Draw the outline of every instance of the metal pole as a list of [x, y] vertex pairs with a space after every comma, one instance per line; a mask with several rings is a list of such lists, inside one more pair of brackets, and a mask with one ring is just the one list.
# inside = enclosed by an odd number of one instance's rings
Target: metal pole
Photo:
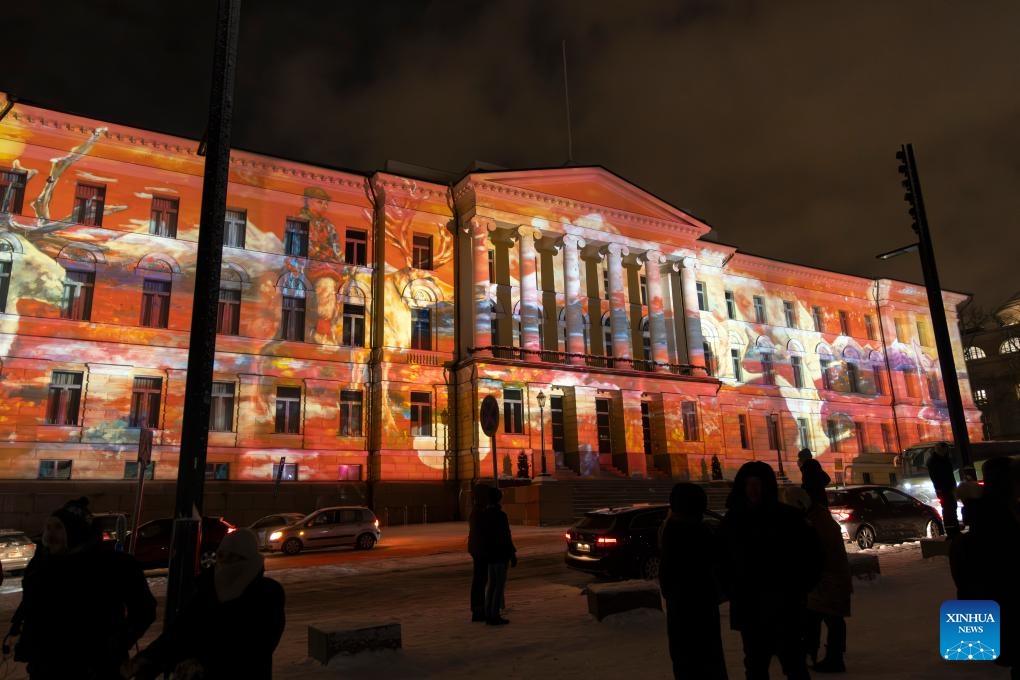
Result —
[[547, 475], [547, 469], [545, 455], [545, 450], [544, 446], [545, 442], [544, 437], [544, 407], [540, 404], [540, 427], [541, 449], [541, 475], [543, 476]]
[[210, 408], [210, 388], [213, 372], [216, 333], [215, 324], [218, 303], [229, 163], [231, 123], [241, 0], [219, 0], [218, 5], [207, 134], [208, 143], [205, 166], [201, 207], [201, 219], [195, 267], [195, 280], [182, 427], [181, 449], [176, 489], [174, 530], [170, 556], [164, 629], [172, 623], [190, 592], [197, 572]]
[[938, 274], [934, 249], [926, 217], [912, 144], [907, 144], [901, 148], [907, 168], [907, 174], [910, 185], [908, 189], [914, 198], [913, 205], [916, 211], [916, 218], [913, 227], [918, 236], [919, 253], [939, 362], [941, 367], [947, 408], [955, 444], [960, 455], [963, 468], [971, 468], [970, 444], [951, 340]]
[[495, 488], [499, 487], [498, 463], [496, 457], [496, 453], [495, 436], [490, 436], [490, 454], [493, 462], [494, 482]]

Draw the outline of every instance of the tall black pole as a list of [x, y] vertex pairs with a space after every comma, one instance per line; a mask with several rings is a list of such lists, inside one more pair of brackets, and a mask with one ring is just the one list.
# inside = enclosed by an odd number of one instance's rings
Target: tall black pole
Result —
[[904, 177], [903, 184], [907, 192], [905, 198], [911, 206], [910, 214], [914, 219], [912, 227], [918, 236], [918, 247], [933, 329], [946, 397], [947, 407], [955, 444], [964, 467], [971, 466], [969, 438], [948, 324], [945, 311], [932, 240], [928, 226], [912, 144], [902, 145], [896, 156], [901, 163], [899, 170]]
[[193, 585], [198, 566], [210, 405], [210, 393], [215, 354], [216, 329], [215, 324], [219, 294], [230, 147], [231, 121], [241, 0], [219, 0], [218, 6], [208, 123], [206, 135], [207, 140], [200, 223], [195, 272], [195, 280], [182, 427], [182, 434], [176, 493], [174, 529], [168, 578], [165, 622], [168, 626], [175, 618]]

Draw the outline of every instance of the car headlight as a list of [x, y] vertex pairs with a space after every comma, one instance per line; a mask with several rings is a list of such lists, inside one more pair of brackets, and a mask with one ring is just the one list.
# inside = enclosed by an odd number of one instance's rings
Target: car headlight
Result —
[[281, 536], [283, 535], [281, 531], [275, 531], [271, 533], [269, 537], [269, 541], [276, 541], [283, 537]]

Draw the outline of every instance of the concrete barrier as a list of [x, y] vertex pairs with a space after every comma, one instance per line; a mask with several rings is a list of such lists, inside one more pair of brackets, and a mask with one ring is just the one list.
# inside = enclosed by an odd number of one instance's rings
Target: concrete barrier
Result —
[[308, 625], [308, 656], [325, 665], [337, 654], [355, 654], [366, 650], [389, 649], [398, 649], [402, 648], [401, 627], [400, 622], [389, 622], [378, 624], [359, 622], [338, 622], [326, 624]]
[[599, 622], [609, 615], [640, 608], [648, 608], [662, 610], [662, 604], [658, 585], [655, 581], [639, 580], [633, 580], [616, 583], [596, 584], [589, 585], [587, 589], [588, 607], [589, 611]]
[[880, 574], [879, 560], [877, 555], [864, 553], [849, 553], [848, 558], [852, 577], [870, 580], [877, 578]]
[[923, 558], [929, 558], [935, 556], [948, 556], [950, 552], [950, 542], [945, 536], [937, 538], [927, 539], [921, 539], [921, 550]]

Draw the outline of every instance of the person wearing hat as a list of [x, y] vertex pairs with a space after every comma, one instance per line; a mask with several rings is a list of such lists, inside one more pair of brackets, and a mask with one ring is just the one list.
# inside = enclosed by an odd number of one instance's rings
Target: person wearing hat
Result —
[[15, 660], [27, 662], [27, 671], [32, 680], [67, 678], [93, 678], [100, 680], [120, 678], [119, 668], [127, 660], [129, 651], [156, 618], [156, 603], [140, 566], [131, 555], [101, 549], [99, 535], [92, 529], [88, 498], [84, 497], [64, 504], [47, 519], [42, 538], [42, 545], [26, 568], [22, 583], [22, 600], [14, 616], [8, 638], [16, 638], [13, 648]]
[[825, 507], [829, 506], [825, 489], [832, 480], [814, 457], [810, 449], [804, 448], [799, 451], [797, 463], [801, 473], [802, 479], [801, 488], [807, 492], [812, 503]]
[[215, 566], [198, 577], [195, 590], [175, 619], [156, 640], [134, 658], [126, 669], [127, 676], [143, 680], [156, 678], [163, 673], [173, 673], [178, 680], [197, 678], [208, 680], [243, 678], [247, 680], [269, 680], [272, 676], [272, 658], [285, 626], [285, 593], [279, 582], [265, 576], [264, 559], [258, 550], [257, 538], [250, 529], [243, 528], [226, 535], [217, 550]]

